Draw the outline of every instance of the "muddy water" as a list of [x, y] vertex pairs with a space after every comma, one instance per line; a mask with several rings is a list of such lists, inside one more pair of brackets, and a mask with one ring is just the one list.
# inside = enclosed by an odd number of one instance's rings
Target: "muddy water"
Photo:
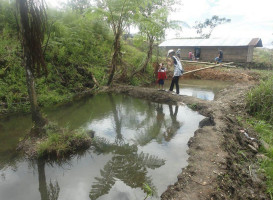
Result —
[[[222, 89], [232, 84], [231, 82], [220, 81], [210, 80], [197, 80], [193, 79], [185, 80], [181, 79], [180, 81], [179, 79], [180, 93], [180, 94], [184, 95], [191, 96], [205, 100], [210, 100], [208, 101], [214, 100], [215, 95]], [[166, 80], [164, 86], [165, 89], [169, 89], [171, 82], [170, 80]], [[175, 92], [175, 88], [174, 86], [174, 90]]]
[[22, 156], [18, 155], [15, 151], [16, 144], [31, 126], [30, 116], [19, 116], [0, 121], [0, 199], [7, 200], [57, 200], [85, 200], [89, 199], [110, 200], [139, 200], [144, 199], [146, 195], [142, 188], [144, 183], [148, 184], [156, 193], [155, 199], [159, 199], [160, 194], [165, 191], [168, 185], [174, 183], [177, 179], [177, 175], [181, 172], [181, 168], [187, 165], [187, 142], [197, 128], [199, 123], [204, 117], [184, 106], [173, 106], [154, 103], [121, 95], [112, 95], [104, 94], [77, 102], [72, 105], [46, 112], [49, 119], [56, 121], [63, 126], [68, 126], [72, 129], [82, 128], [95, 131], [94, 144], [89, 150], [82, 154], [69, 158], [64, 162], [55, 163], [42, 160], [29, 162]]

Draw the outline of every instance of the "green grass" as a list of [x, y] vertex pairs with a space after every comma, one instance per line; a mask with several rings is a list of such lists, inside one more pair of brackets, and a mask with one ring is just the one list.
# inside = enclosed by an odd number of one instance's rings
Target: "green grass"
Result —
[[265, 74], [261, 74], [261, 78], [263, 79], [260, 84], [251, 90], [249, 92], [246, 98], [246, 103], [247, 101], [246, 107], [249, 113], [254, 117], [246, 122], [251, 125], [259, 135], [259, 139], [264, 141], [267, 145], [261, 147], [259, 151], [267, 157], [261, 161], [261, 168], [264, 172], [267, 178], [267, 190], [270, 195], [271, 199], [273, 199], [273, 93], [272, 95], [273, 87], [273, 80], [272, 73], [267, 73]]
[[273, 77], [261, 82], [258, 86], [249, 91], [249, 92], [246, 99], [247, 103], [247, 109], [249, 113], [250, 114], [258, 118], [259, 119], [267, 121], [272, 124], [273, 124], [273, 97], [272, 93], [273, 89]]
[[91, 140], [84, 130], [69, 131], [68, 128], [60, 128], [56, 125], [52, 123], [51, 123], [45, 127], [46, 133], [46, 137], [41, 140], [43, 141], [38, 142], [37, 146], [36, 146], [38, 157], [44, 157], [48, 156], [49, 157], [53, 156], [58, 158], [74, 152], [75, 151], [79, 149], [83, 149], [87, 147]]
[[271, 49], [255, 48], [254, 51], [253, 58], [254, 62], [260, 63], [264, 63], [272, 65], [273, 61], [273, 50]]
[[272, 200], [273, 198], [273, 127], [271, 124], [264, 122], [266, 121], [252, 119], [250, 120], [248, 120], [248, 124], [252, 125], [254, 127], [255, 131], [259, 133], [260, 140], [261, 140], [265, 141], [268, 145], [268, 147], [266, 149], [263, 145], [260, 149], [260, 152], [267, 156], [267, 158], [263, 160], [261, 160], [261, 168], [264, 172], [267, 178], [267, 190], [271, 197]]

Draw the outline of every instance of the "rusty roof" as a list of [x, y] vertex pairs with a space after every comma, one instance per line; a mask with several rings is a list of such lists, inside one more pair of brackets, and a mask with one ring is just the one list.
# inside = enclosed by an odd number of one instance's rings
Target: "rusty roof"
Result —
[[210, 46], [219, 46], [223, 47], [230, 46], [248, 46], [263, 47], [261, 38], [225, 38], [221, 39], [217, 38], [218, 39], [177, 39], [167, 40], [163, 42], [158, 46], [163, 47], [191, 47]]

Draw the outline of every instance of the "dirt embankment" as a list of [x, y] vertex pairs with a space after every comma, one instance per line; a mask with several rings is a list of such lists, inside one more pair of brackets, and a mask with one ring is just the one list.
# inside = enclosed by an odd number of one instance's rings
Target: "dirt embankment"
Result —
[[[200, 122], [200, 126], [188, 143], [189, 147], [188, 152], [190, 156], [188, 160], [189, 164], [178, 176], [177, 182], [173, 185], [169, 186], [167, 190], [161, 195], [161, 199], [165, 200], [180, 199], [178, 200], [229, 199], [270, 199], [266, 192], [265, 179], [263, 175], [258, 172], [259, 166], [256, 165], [259, 155], [257, 151], [261, 143], [256, 139], [257, 135], [252, 130], [247, 130], [247, 136], [236, 117], [245, 115], [244, 103], [244, 97], [246, 93], [255, 82], [251, 82], [252, 79], [248, 73], [245, 79], [242, 83], [231, 86], [223, 90], [217, 95], [215, 100], [210, 102], [187, 96], [178, 96], [148, 88], [135, 87], [116, 85], [109, 90], [113, 92], [124, 93], [135, 97], [147, 99], [156, 102], [174, 104], [184, 103], [197, 110], [203, 115], [207, 117]], [[240, 80], [237, 75], [236, 80]]]
[[[238, 83], [241, 83], [250, 81], [254, 81], [258, 80], [259, 76], [257, 73], [247, 69], [237, 68], [217, 67], [215, 68], [207, 69], [193, 73], [190, 73], [182, 76], [181, 79], [196, 79], [215, 80], [230, 81]], [[185, 73], [186, 72], [206, 67], [209, 67], [204, 65], [192, 64], [184, 63], [183, 65]], [[173, 69], [171, 67], [168, 71], [168, 77], [172, 77], [173, 73]]]

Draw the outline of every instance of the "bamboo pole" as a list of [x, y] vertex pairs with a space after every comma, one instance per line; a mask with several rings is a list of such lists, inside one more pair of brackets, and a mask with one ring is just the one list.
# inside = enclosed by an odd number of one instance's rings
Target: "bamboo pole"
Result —
[[217, 65], [213, 66], [212, 66], [198, 69], [190, 71], [184, 72], [183, 75], [195, 72], [207, 69], [214, 68], [219, 66], [221, 65], [215, 66]]
[[[201, 64], [214, 65], [214, 63], [209, 62], [205, 62], [193, 61], [185, 60], [181, 60], [181, 62], [192, 63], [197, 64]], [[229, 65], [235, 63], [233, 62], [229, 62], [227, 63], [223, 63], [223, 65]]]

